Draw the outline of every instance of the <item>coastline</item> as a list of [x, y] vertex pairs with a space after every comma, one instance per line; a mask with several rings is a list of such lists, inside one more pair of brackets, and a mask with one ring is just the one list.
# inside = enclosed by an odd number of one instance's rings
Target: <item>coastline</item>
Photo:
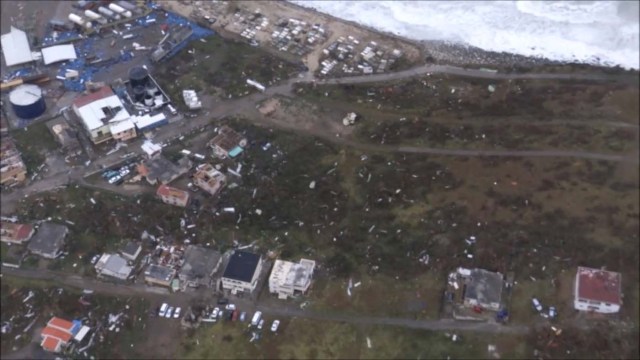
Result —
[[365, 29], [375, 35], [391, 38], [398, 41], [407, 43], [415, 46], [420, 50], [422, 59], [420, 64], [429, 63], [478, 68], [486, 67], [503, 72], [520, 72], [550, 70], [560, 67], [565, 71], [570, 70], [579, 70], [614, 73], [621, 73], [638, 74], [640, 70], [626, 69], [619, 66], [612, 67], [592, 64], [552, 60], [547, 58], [526, 56], [512, 53], [488, 51], [469, 45], [440, 40], [416, 40], [366, 25], [350, 20], [339, 18], [333, 15], [322, 12], [314, 8], [304, 6], [284, 0], [276, 0], [286, 6], [303, 11], [335, 21], [342, 22], [360, 28]]

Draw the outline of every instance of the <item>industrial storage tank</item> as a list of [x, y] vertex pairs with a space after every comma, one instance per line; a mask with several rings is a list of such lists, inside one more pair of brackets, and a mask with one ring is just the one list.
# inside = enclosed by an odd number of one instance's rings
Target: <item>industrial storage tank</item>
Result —
[[145, 94], [145, 87], [143, 86], [134, 86], [133, 88], [134, 102], [141, 103], [143, 102]]
[[91, 19], [97, 21], [102, 24], [106, 24], [107, 22], [107, 20], [100, 15], [90, 10], [85, 10], [85, 15], [86, 17]]
[[110, 3], [108, 6], [109, 9], [119, 14], [121, 14], [126, 11], [125, 9], [114, 3]]
[[43, 114], [46, 109], [46, 103], [41, 89], [37, 85], [29, 84], [24, 84], [15, 88], [9, 95], [9, 99], [16, 116], [23, 119], [33, 119]]
[[153, 106], [154, 102], [154, 99], [152, 95], [150, 95], [146, 94], [144, 98], [144, 104], [147, 106]]
[[120, 16], [112, 11], [102, 6], [98, 8], [98, 12], [105, 16], [113, 19], [118, 20], [120, 19]]
[[158, 90], [158, 89], [152, 81], [148, 81], [146, 85], [146, 91], [148, 95], [154, 96]]
[[92, 27], [92, 26], [91, 22], [87, 21], [86, 21], [81, 17], [73, 13], [71, 13], [68, 15], [68, 19], [72, 22], [82, 27], [86, 27], [88, 29]]
[[147, 70], [140, 66], [137, 66], [130, 69], [129, 74], [130, 85], [134, 88], [137, 86], [141, 86], [146, 87], [146, 85], [149, 81], [149, 76]]

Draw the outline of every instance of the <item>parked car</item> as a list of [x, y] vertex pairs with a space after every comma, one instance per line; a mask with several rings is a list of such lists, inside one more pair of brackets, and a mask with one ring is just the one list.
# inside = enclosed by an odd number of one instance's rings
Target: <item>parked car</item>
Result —
[[174, 307], [169, 307], [166, 313], [165, 318], [171, 318], [172, 314], [174, 310]]
[[130, 171], [127, 167], [123, 167], [122, 169], [121, 167], [119, 174], [123, 177], [129, 174], [130, 172]]
[[236, 310], [236, 308], [234, 304], [228, 304], [225, 308], [226, 310], [230, 310], [231, 311]]
[[103, 172], [102, 176], [104, 179], [108, 179], [118, 174], [118, 172], [112, 170], [108, 170], [104, 172]]
[[237, 309], [232, 312], [232, 321], [237, 321], [239, 312]]
[[174, 312], [173, 317], [177, 319], [178, 318], [180, 317], [181, 309], [180, 307], [177, 307]]
[[542, 312], [543, 309], [541, 304], [538, 300], [537, 298], [532, 298], [532, 302], [533, 306], [537, 312]]
[[550, 306], [552, 307], [549, 307], [548, 314], [550, 318], [555, 318], [557, 316], [557, 312], [555, 307], [554, 306]]
[[242, 312], [240, 315], [239, 319], [242, 323], [243, 322], [247, 319], [246, 318], [247, 313], [246, 312]]
[[272, 332], [276, 332], [279, 326], [280, 321], [278, 320], [274, 320], [272, 324], [271, 329]]
[[262, 146], [263, 151], [268, 151], [271, 147], [272, 146], [271, 143], [268, 142], [266, 143]]
[[168, 304], [167, 303], [163, 303], [160, 308], [157, 316], [164, 317], [168, 308]]
[[214, 320], [214, 322], [216, 321], [220, 310], [217, 306], [212, 312], [210, 316], [210, 318]]
[[264, 319], [263, 319], [259, 321], [257, 328], [260, 330], [263, 328], [264, 323]]
[[115, 184], [122, 180], [122, 176], [118, 174], [108, 179], [108, 183], [113, 185], [114, 184]]

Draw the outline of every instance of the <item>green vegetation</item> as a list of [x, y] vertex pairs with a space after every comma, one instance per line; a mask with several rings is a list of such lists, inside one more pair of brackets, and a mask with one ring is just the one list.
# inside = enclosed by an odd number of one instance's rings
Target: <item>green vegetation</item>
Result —
[[[357, 327], [342, 323], [294, 318], [282, 321], [277, 334], [263, 329], [260, 340], [250, 343], [251, 334], [242, 323], [225, 323], [202, 327], [184, 340], [182, 346], [186, 358], [218, 358], [265, 359], [278, 358], [282, 359], [321, 358], [348, 359], [431, 358], [485, 358], [489, 355], [487, 351], [487, 343], [495, 344], [498, 353], [509, 358], [524, 358], [528, 356], [527, 348], [520, 346], [521, 337], [509, 335], [496, 335], [457, 333], [462, 340], [454, 342], [442, 333], [419, 330], [402, 329], [393, 327]], [[367, 337], [372, 345], [369, 349]]]
[[296, 70], [296, 66], [272, 55], [260, 48], [252, 47], [245, 43], [228, 41], [218, 36], [213, 36], [202, 41], [193, 43], [189, 48], [168, 61], [158, 73], [163, 75], [158, 77], [163, 87], [182, 109], [186, 110], [182, 97], [182, 89], [192, 89], [198, 92], [202, 98], [207, 94], [225, 98], [243, 96], [258, 91], [246, 84], [246, 79], [252, 79], [267, 86], [282, 80], [288, 79]]
[[27, 168], [28, 174], [33, 174], [39, 166], [45, 162], [47, 152], [53, 151], [57, 149], [58, 145], [46, 125], [47, 124], [41, 122], [30, 126], [24, 129], [15, 130], [11, 132], [11, 137], [13, 138], [17, 148], [21, 153], [21, 157]]

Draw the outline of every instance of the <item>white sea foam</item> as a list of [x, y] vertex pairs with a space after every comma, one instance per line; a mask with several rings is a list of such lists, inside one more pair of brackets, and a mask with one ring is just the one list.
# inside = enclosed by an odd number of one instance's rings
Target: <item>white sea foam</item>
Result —
[[620, 65], [625, 68], [640, 69], [638, 2], [592, 1], [406, 1], [327, 1], [293, 0], [297, 4], [315, 9], [342, 18], [418, 40], [443, 40], [454, 41], [491, 51], [506, 52], [529, 56], [538, 56], [560, 61], [572, 61], [610, 66]]

